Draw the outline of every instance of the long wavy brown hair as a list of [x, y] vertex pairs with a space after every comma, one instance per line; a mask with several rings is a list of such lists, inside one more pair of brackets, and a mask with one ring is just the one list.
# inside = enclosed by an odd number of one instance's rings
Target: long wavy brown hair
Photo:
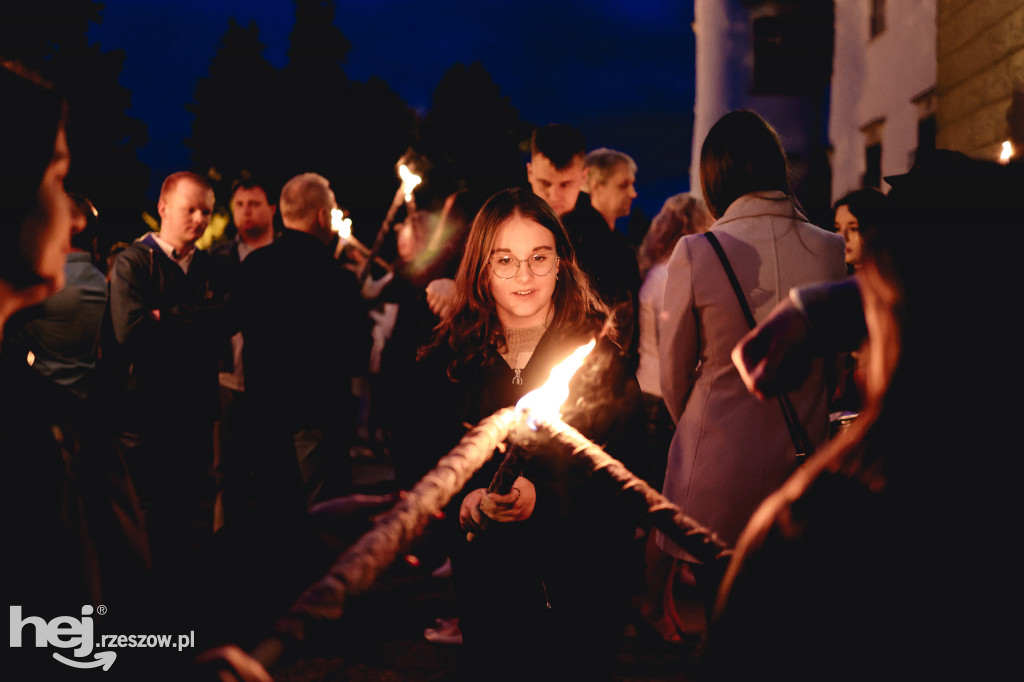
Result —
[[505, 343], [503, 331], [489, 284], [490, 260], [497, 235], [507, 222], [517, 216], [538, 224], [554, 234], [556, 253], [559, 258], [558, 278], [553, 296], [553, 317], [550, 326], [563, 335], [593, 333], [605, 328], [604, 334], [615, 341], [609, 310], [593, 290], [587, 276], [577, 265], [574, 252], [564, 226], [547, 203], [528, 189], [514, 188], [501, 191], [489, 198], [473, 221], [459, 268], [455, 278], [455, 293], [452, 304], [453, 312], [436, 327], [434, 340], [421, 351], [421, 356], [445, 344], [454, 351], [454, 358], [448, 367], [449, 378], [459, 380], [461, 368], [488, 364], [496, 360]]

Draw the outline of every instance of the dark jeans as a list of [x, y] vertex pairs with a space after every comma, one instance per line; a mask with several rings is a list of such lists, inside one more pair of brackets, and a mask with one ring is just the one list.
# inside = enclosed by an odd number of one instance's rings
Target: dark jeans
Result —
[[199, 423], [159, 424], [149, 423], [134, 431], [122, 432], [118, 440], [119, 448], [134, 482], [144, 516], [151, 550], [154, 571], [159, 574], [164, 570], [175, 572], [192, 558], [198, 549], [212, 537], [215, 488], [212, 475], [213, 461], [213, 424], [199, 419]]

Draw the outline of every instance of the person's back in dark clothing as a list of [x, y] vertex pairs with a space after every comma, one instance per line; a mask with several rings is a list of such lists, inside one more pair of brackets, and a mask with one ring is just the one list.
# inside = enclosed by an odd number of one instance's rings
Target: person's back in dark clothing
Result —
[[333, 440], [331, 466], [338, 468], [330, 476], [337, 493], [347, 492], [351, 482], [348, 450], [354, 428], [355, 408], [350, 379], [366, 360], [369, 344], [369, 325], [365, 305], [359, 295], [354, 275], [334, 260], [326, 247], [314, 236], [287, 228], [274, 243], [251, 254], [240, 267], [230, 309], [245, 340], [243, 351], [246, 391], [265, 428], [273, 427], [278, 443], [284, 436], [306, 430], [324, 431]]
[[575, 250], [578, 264], [590, 279], [601, 298], [615, 313], [615, 321], [622, 338], [628, 342], [627, 351], [634, 367], [638, 361], [639, 327], [637, 323], [638, 298], [641, 282], [637, 260], [632, 247], [624, 236], [608, 228], [607, 222], [591, 204], [589, 197], [585, 192], [580, 192], [574, 209], [563, 216], [562, 220]]

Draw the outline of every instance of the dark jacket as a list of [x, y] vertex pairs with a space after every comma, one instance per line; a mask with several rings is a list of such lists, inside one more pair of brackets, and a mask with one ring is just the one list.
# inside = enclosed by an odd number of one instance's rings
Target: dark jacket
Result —
[[[219, 412], [217, 380], [217, 354], [223, 330], [220, 324], [220, 306], [215, 303], [209, 284], [209, 255], [204, 251], [196, 249], [187, 274], [162, 251], [150, 234], [124, 250], [117, 258], [111, 279], [110, 306], [112, 328], [128, 371], [125, 381], [125, 404], [133, 421], [156, 416], [163, 422], [208, 420], [211, 424]], [[159, 321], [151, 314], [159, 309]]]
[[[105, 615], [92, 614], [98, 641], [100, 633], [145, 631], [150, 592], [148, 547], [138, 499], [124, 464], [112, 447], [112, 437], [103, 424], [110, 411], [83, 400], [29, 368], [23, 356], [0, 355], [0, 451], [5, 459], [4, 516], [8, 520], [3, 536], [7, 560], [4, 584], [8, 605], [21, 607], [21, 618], [39, 617], [48, 622], [57, 616], [80, 618], [84, 605], [106, 605]], [[22, 647], [11, 649], [4, 668], [17, 677], [44, 676], [48, 679], [72, 679], [77, 671], [53, 659], [54, 647], [35, 647], [35, 626], [25, 624], [21, 629]], [[120, 659], [113, 669], [116, 680], [125, 667]], [[71, 651], [59, 652], [73, 659]]]
[[639, 327], [637, 320], [639, 290], [642, 282], [640, 277], [638, 263], [633, 248], [623, 235], [610, 229], [604, 218], [591, 204], [589, 195], [585, 192], [580, 192], [575, 208], [561, 218], [565, 226], [576, 255], [578, 265], [587, 274], [602, 300], [615, 311], [615, 322], [620, 331], [620, 337], [629, 341], [627, 351], [634, 368], [638, 362]]
[[358, 291], [355, 275], [344, 268], [315, 236], [286, 228], [275, 242], [250, 254], [240, 265], [228, 308], [230, 320], [244, 336], [243, 360], [246, 392], [259, 408], [273, 414], [294, 431], [337, 423], [338, 418], [355, 419], [350, 379], [366, 366], [371, 340], [367, 308]]
[[[493, 679], [562, 679], [573, 670], [583, 679], [598, 679], [607, 656], [614, 656], [628, 594], [635, 524], [617, 508], [616, 501], [596, 490], [580, 466], [540, 446], [528, 461], [522, 474], [536, 486], [537, 502], [533, 515], [524, 522], [492, 525], [470, 544], [461, 533], [452, 554], [456, 591], [470, 664], [485, 666]], [[451, 351], [444, 345], [425, 359], [420, 370], [435, 378], [431, 388], [417, 389], [422, 424], [412, 430], [436, 457], [443, 456], [468, 427], [545, 383], [552, 367], [590, 338], [548, 330], [521, 373], [522, 385], [513, 384], [514, 373], [500, 357], [490, 364], [466, 369], [453, 384], [445, 374]], [[627, 463], [639, 448], [639, 385], [616, 347], [602, 341], [572, 380], [564, 419]], [[453, 499], [447, 518], [457, 525], [458, 510], [466, 493], [489, 484], [503, 457], [497, 453]], [[495, 665], [496, 657], [501, 650], [516, 651], [515, 660]]]

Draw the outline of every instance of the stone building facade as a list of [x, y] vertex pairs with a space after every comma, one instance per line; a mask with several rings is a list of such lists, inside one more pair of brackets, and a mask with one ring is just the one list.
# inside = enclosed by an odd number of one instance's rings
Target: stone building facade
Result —
[[[937, 71], [936, 104], [937, 145], [941, 148], [956, 150], [974, 157], [992, 159], [998, 158], [1004, 141], [1010, 137], [1008, 115], [1015, 89], [1019, 101], [1024, 90], [1024, 0], [937, 0]], [[1024, 150], [1016, 149], [1016, 155], [1024, 154]]]

